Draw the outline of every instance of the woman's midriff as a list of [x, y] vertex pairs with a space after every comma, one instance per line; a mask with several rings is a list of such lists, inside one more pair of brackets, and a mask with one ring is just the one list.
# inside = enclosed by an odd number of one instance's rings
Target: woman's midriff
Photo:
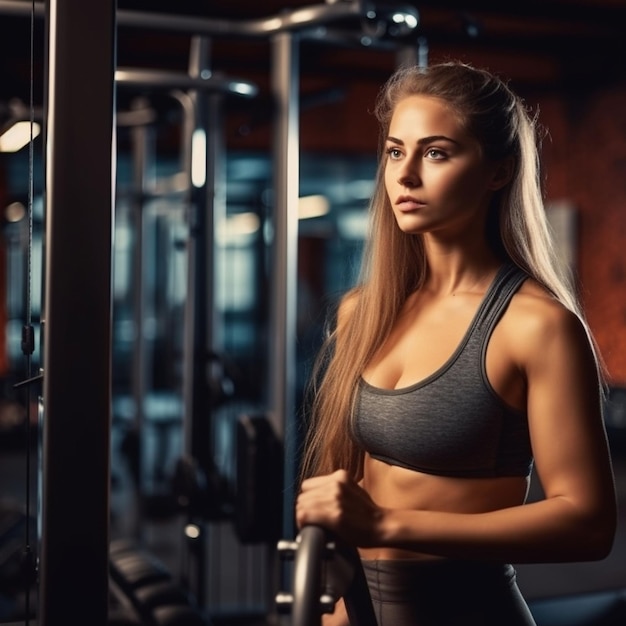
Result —
[[[472, 478], [446, 477], [422, 473], [377, 461], [366, 455], [364, 467], [364, 475], [361, 484], [377, 505], [386, 508], [438, 511], [456, 513], [481, 513], [523, 504], [527, 496], [529, 480], [524, 477]], [[360, 548], [359, 552], [362, 558], [367, 560], [402, 559], [435, 560], [438, 556], [393, 548]]]

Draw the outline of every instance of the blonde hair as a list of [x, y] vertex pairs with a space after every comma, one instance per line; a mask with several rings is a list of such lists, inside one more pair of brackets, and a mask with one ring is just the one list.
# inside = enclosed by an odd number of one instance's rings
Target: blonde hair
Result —
[[[375, 109], [381, 132], [380, 151], [387, 135], [393, 111], [399, 101], [411, 95], [425, 95], [440, 98], [458, 115], [466, 130], [480, 142], [485, 158], [496, 161], [512, 157], [514, 165], [512, 180], [494, 197], [487, 220], [487, 240], [497, 255], [514, 263], [539, 282], [570, 310], [583, 319], [579, 303], [570, 278], [558, 262], [544, 208], [539, 163], [539, 135], [536, 117], [531, 116], [522, 102], [501, 79], [491, 73], [460, 62], [447, 62], [425, 68], [413, 66], [401, 68], [394, 73], [380, 92]], [[352, 439], [350, 422], [359, 381], [364, 368], [387, 337], [407, 297], [422, 285], [425, 277], [426, 260], [421, 236], [405, 234], [397, 227], [383, 181], [385, 160], [380, 158], [374, 192], [370, 204], [370, 236], [366, 244], [360, 278], [357, 285], [344, 299], [335, 329], [328, 336], [320, 354], [312, 381], [311, 419], [302, 458], [301, 477], [327, 473], [339, 468], [346, 469], [356, 480], [361, 476], [363, 455]]]

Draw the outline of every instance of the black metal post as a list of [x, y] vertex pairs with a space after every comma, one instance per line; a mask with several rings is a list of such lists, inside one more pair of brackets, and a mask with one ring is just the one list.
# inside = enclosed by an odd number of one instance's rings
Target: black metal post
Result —
[[45, 295], [43, 465], [39, 626], [78, 625], [103, 626], [107, 625], [109, 512], [111, 380], [111, 257], [113, 222], [113, 123], [114, 113], [115, 1], [51, 0], [47, 5], [48, 51], [45, 187], [46, 209], [46, 268]]

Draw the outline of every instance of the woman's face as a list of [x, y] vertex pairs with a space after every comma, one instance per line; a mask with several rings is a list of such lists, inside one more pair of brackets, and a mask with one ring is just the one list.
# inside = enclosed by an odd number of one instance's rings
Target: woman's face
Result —
[[393, 113], [386, 142], [385, 187], [397, 222], [401, 230], [410, 234], [431, 233], [444, 237], [455, 237], [463, 233], [482, 231], [490, 198], [494, 190], [502, 186], [498, 180], [498, 166], [484, 159], [479, 143], [465, 131], [458, 116], [443, 100], [432, 96], [408, 96], [398, 103]]

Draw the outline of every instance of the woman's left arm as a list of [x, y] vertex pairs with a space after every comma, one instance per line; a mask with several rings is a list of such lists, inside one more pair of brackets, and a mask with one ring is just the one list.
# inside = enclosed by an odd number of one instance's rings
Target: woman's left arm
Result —
[[613, 476], [602, 414], [600, 389], [597, 367], [586, 332], [578, 318], [555, 303], [543, 302], [537, 315], [526, 316], [518, 334], [517, 357], [527, 383], [527, 408], [535, 465], [545, 496], [539, 501], [490, 512], [474, 514], [379, 508], [342, 470], [328, 477], [317, 477], [303, 484], [302, 502], [297, 511], [298, 524], [320, 523], [360, 547], [388, 546], [454, 558], [510, 561], [517, 563], [598, 560], [607, 556], [612, 546], [616, 524], [616, 506]]

